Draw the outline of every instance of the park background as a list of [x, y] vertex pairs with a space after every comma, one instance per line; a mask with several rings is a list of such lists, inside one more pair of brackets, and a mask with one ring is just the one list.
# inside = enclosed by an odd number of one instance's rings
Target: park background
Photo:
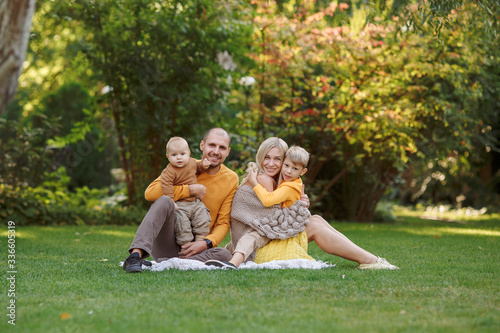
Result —
[[[27, 269], [35, 274], [25, 288], [37, 281], [38, 269], [50, 273], [57, 263], [40, 268], [45, 252], [60, 253], [51, 259], [58, 261], [66, 249], [40, 239], [71, 240], [65, 261], [85, 260], [80, 252], [87, 236], [112, 237], [101, 239], [100, 252], [99, 265], [120, 260], [149, 205], [142, 192], [166, 165], [165, 144], [171, 136], [183, 136], [191, 145], [192, 157], [200, 158], [199, 143], [206, 129], [221, 126], [232, 134], [231, 153], [225, 164], [242, 176], [262, 140], [277, 135], [292, 145], [300, 145], [311, 153], [309, 170], [304, 179], [312, 210], [356, 237], [355, 242], [392, 254], [409, 245], [388, 239], [414, 240], [413, 249], [423, 246], [419, 236], [439, 241], [445, 234], [462, 236], [464, 253], [478, 248], [490, 249], [466, 274], [473, 281], [475, 268], [486, 274], [483, 303], [461, 322], [447, 312], [445, 322], [436, 329], [492, 330], [498, 322], [498, 277], [497, 237], [500, 208], [500, 64], [499, 25], [500, 7], [497, 1], [291, 1], [222, 1], [82, 0], [60, 1], [37, 0], [31, 25], [28, 47], [13, 100], [0, 106], [0, 214], [3, 221], [16, 221], [19, 242], [32, 250], [23, 253], [25, 259], [38, 257]], [[302, 288], [300, 281], [327, 280], [327, 273], [286, 273], [291, 288]], [[59, 308], [52, 313], [58, 320], [81, 319], [71, 309]], [[237, 288], [246, 289], [260, 275], [246, 272]], [[327, 261], [332, 259], [311, 245], [312, 256]], [[371, 277], [357, 274], [354, 284], [371, 284]], [[106, 265], [106, 272], [126, 285], [126, 279]], [[433, 257], [434, 263], [458, 260], [454, 249], [452, 257]], [[179, 285], [197, 275], [174, 275]], [[416, 257], [403, 249], [399, 264]], [[35, 322], [49, 313], [40, 310], [31, 312]], [[375, 274], [374, 279], [386, 284], [392, 276]], [[79, 274], [73, 271], [67, 278], [77, 287]], [[364, 322], [343, 329], [367, 329], [370, 323]], [[44, 304], [34, 290], [30, 305]], [[341, 264], [337, 275], [356, 274]], [[230, 276], [215, 275], [212, 288]], [[422, 290], [405, 287], [399, 293], [417, 294]], [[61, 331], [84, 327], [73, 323], [62, 326]], [[396, 320], [393, 329], [401, 330], [405, 322]], [[406, 285], [408, 275], [393, 279]], [[425, 257], [414, 266], [426, 269]], [[52, 325], [50, 318], [33, 329]], [[106, 249], [105, 244], [119, 244], [120, 249]], [[442, 247], [427, 247], [428, 255]], [[414, 329], [425, 321], [417, 317]], [[410, 233], [413, 237], [404, 238], [398, 232]], [[320, 283], [318, 295], [328, 286]], [[450, 296], [440, 288], [436, 295]], [[116, 298], [115, 307], [127, 300]], [[270, 331], [281, 327], [271, 322]], [[417, 282], [425, 285], [426, 274]], [[217, 324], [207, 323], [213, 331]], [[358, 306], [367, 300], [360, 297]]]
[[232, 134], [231, 154], [225, 163], [242, 176], [247, 162], [253, 160], [259, 143], [269, 136], [279, 136], [292, 145], [302, 145], [312, 156], [304, 181], [312, 203], [311, 211], [332, 219], [364, 222], [389, 219], [387, 207], [377, 210], [379, 203], [386, 200], [421, 207], [441, 205], [447, 209], [474, 208], [498, 213], [500, 186], [499, 120], [500, 100], [498, 17], [489, 15], [488, 3], [443, 8], [411, 1], [332, 3], [325, 1], [191, 1], [37, 1], [28, 48], [14, 101], [7, 106], [0, 120], [2, 217], [24, 224], [79, 223], [104, 224], [137, 223], [148, 205], [143, 196], [144, 189], [166, 167], [165, 144], [171, 136], [184, 136], [190, 144], [193, 156], [200, 158], [199, 143], [206, 129], [219, 125]]

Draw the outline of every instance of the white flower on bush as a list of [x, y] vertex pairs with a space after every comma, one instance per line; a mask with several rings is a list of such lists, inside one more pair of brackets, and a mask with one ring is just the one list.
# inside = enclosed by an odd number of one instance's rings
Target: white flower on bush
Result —
[[236, 65], [233, 61], [232, 58], [227, 51], [223, 51], [225, 52], [219, 53], [218, 52], [217, 57], [219, 65], [225, 69], [225, 70], [234, 71], [236, 67]]
[[103, 87], [101, 91], [101, 94], [106, 94], [112, 91], [113, 91], [113, 87], [112, 87], [108, 85], [107, 85]]
[[256, 83], [256, 79], [250, 76], [244, 76], [246, 77], [242, 77], [239, 82], [241, 86], [249, 87]]

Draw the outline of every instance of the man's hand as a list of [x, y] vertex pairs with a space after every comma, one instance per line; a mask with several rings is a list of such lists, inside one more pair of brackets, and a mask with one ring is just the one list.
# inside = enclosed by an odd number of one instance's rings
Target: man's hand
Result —
[[256, 186], [258, 184], [257, 179], [257, 174], [254, 170], [250, 170], [247, 177], [247, 182], [252, 188]]
[[194, 196], [200, 200], [202, 200], [206, 193], [206, 188], [204, 185], [200, 184], [192, 184], [187, 186], [189, 186], [189, 192], [191, 196]]
[[199, 253], [207, 249], [207, 244], [203, 239], [202, 241], [198, 241], [192, 242], [187, 243], [182, 246], [182, 250], [179, 254], [180, 258], [187, 258], [191, 256]]
[[175, 211], [177, 211], [179, 209], [178, 205], [174, 202], [175, 207]]
[[205, 157], [202, 161], [202, 165], [203, 169], [207, 170], [211, 165], [211, 162], [206, 158]]

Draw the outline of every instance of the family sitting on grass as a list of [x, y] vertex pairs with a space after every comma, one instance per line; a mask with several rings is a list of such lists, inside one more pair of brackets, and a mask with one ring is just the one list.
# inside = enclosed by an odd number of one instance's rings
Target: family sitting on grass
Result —
[[[249, 165], [247, 175], [240, 186], [237, 174], [223, 164], [230, 151], [230, 135], [222, 128], [211, 128], [205, 135], [200, 144], [202, 158], [197, 167], [187, 168], [188, 164], [197, 163], [190, 159], [190, 152], [186, 141], [180, 138], [174, 140], [179, 147], [166, 147], [171, 169], [169, 178], [166, 170], [146, 188], [145, 196], [147, 200], [154, 201], [139, 227], [129, 250], [130, 256], [123, 262], [123, 269], [128, 273], [142, 272], [142, 265], [152, 265], [144, 259], [150, 255], [158, 262], [177, 257], [197, 260], [209, 265], [232, 269], [249, 260], [259, 263], [269, 262], [274, 260], [313, 259], [307, 253], [308, 242], [315, 241], [324, 252], [357, 262], [359, 269], [399, 269], [385, 260], [359, 247], [318, 215], [311, 216], [306, 208], [309, 204], [308, 197], [303, 192], [303, 186], [300, 177], [306, 173], [309, 155], [302, 147], [289, 147], [283, 140], [275, 137], [269, 138], [260, 145], [256, 157], [256, 162]], [[202, 202], [211, 217], [202, 224], [196, 214], [182, 213], [180, 202]], [[225, 248], [217, 247], [226, 236], [231, 229], [231, 241]], [[177, 241], [184, 232], [189, 235], [191, 241]], [[208, 235], [201, 225], [209, 224]], [[172, 185], [173, 191], [167, 191]]]

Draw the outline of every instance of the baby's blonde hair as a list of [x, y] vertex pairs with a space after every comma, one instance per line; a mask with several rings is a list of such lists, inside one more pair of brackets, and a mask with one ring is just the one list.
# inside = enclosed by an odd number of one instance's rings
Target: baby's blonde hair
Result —
[[299, 146], [291, 146], [287, 151], [285, 155], [285, 158], [289, 158], [291, 162], [295, 163], [296, 164], [302, 165], [303, 168], [307, 168], [307, 167], [309, 160], [309, 153], [303, 148]]
[[166, 154], [169, 154], [169, 147], [173, 144], [179, 143], [180, 144], [184, 144], [187, 148], [189, 151], [189, 146], [187, 142], [184, 138], [176, 136], [171, 138], [170, 139], [166, 145]]

